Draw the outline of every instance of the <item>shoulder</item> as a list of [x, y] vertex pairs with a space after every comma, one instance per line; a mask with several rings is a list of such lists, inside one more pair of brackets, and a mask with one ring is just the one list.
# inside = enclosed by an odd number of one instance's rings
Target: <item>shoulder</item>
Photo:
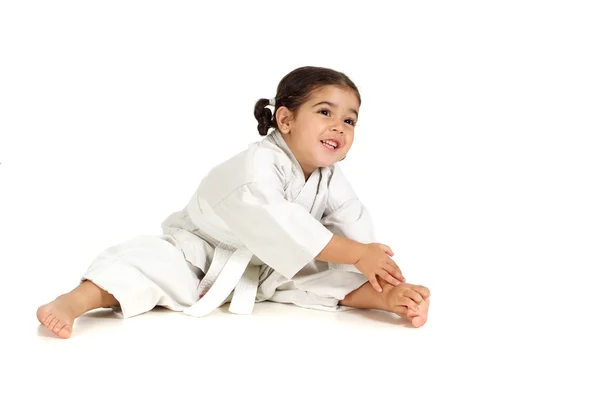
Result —
[[248, 145], [247, 149], [238, 153], [211, 169], [200, 185], [200, 194], [211, 198], [215, 201], [244, 186], [256, 183], [261, 183], [284, 187], [289, 178], [292, 162], [281, 149], [269, 140], [263, 139]]
[[251, 144], [243, 155], [245, 166], [244, 175], [244, 179], [247, 183], [260, 182], [266, 180], [271, 180], [276, 177], [284, 183], [291, 174], [293, 163], [284, 151], [274, 143], [267, 139]]

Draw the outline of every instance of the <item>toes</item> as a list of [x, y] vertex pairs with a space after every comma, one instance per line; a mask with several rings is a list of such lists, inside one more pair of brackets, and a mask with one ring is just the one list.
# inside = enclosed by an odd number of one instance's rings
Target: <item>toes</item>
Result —
[[72, 331], [72, 327], [69, 325], [65, 325], [57, 332], [55, 332], [59, 337], [64, 338], [69, 338], [71, 335]]
[[46, 325], [48, 329], [53, 330], [56, 325], [60, 320], [57, 317], [57, 316], [52, 315], [52, 316], [51, 320], [50, 318], [47, 319], [49, 322], [44, 325]]
[[46, 306], [42, 306], [38, 308], [37, 313], [37, 317], [40, 323], [47, 326], [47, 322], [49, 317], [50, 317], [51, 313], [49, 312], [48, 311]]
[[424, 325], [427, 319], [426, 316], [416, 316], [416, 317], [411, 320], [413, 321], [411, 321], [414, 327], [418, 328]]
[[59, 320], [52, 329], [53, 332], [56, 333], [60, 332], [61, 330], [65, 325], [65, 323], [64, 322]]
[[406, 316], [412, 319], [413, 326], [422, 326], [427, 320], [429, 304], [429, 299], [425, 299], [418, 307], [416, 311], [409, 309]]
[[55, 316], [47, 326], [50, 331], [51, 331], [56, 335], [62, 338], [67, 338], [71, 336], [72, 329], [71, 325], [60, 319]]
[[48, 325], [51, 320], [52, 315], [53, 314], [49, 313], [40, 321], [45, 325], [48, 326]]
[[412, 318], [411, 322], [416, 328], [423, 326], [426, 322], [428, 317], [429, 299], [426, 299], [419, 307], [419, 312], [415, 313], [412, 313], [408, 316]]
[[37, 312], [37, 317], [40, 323], [57, 336], [61, 338], [69, 338], [72, 333], [72, 321], [60, 310], [50, 304], [45, 305], [40, 307]]

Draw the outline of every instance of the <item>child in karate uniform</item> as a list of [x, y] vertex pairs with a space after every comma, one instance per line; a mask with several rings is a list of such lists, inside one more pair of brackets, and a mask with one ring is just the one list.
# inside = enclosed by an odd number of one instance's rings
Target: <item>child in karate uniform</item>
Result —
[[417, 328], [427, 321], [430, 292], [425, 286], [407, 283], [395, 262], [391, 248], [375, 240], [370, 216], [341, 171], [338, 162], [344, 159], [352, 145], [361, 102], [359, 91], [345, 74], [327, 68], [303, 67], [289, 73], [280, 81], [275, 99], [261, 99], [256, 103], [254, 113], [262, 139], [249, 145], [247, 149], [213, 168], [202, 181], [184, 208], [168, 216], [162, 224], [163, 234], [140, 236], [108, 248], [99, 254], [84, 273], [78, 286], [38, 309], [37, 316], [40, 322], [60, 338], [70, 338], [75, 318], [96, 308], [112, 308], [126, 318], [141, 314], [159, 306], [198, 317], [206, 315], [219, 306], [230, 303], [230, 312], [250, 313], [255, 302], [271, 301], [295, 304], [302, 307], [333, 311], [351, 308], [380, 309], [409, 318]]

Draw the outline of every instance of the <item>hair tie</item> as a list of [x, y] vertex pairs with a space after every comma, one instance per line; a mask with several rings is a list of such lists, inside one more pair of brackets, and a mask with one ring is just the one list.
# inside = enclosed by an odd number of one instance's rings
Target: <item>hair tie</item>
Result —
[[276, 102], [275, 98], [271, 98], [269, 101], [269, 105], [271, 106], [275, 106], [275, 102]]

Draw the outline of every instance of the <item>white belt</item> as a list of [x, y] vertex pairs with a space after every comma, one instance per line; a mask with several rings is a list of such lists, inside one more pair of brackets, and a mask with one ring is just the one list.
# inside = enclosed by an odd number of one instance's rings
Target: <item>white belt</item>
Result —
[[200, 299], [193, 305], [183, 310], [185, 314], [197, 317], [205, 316], [222, 305], [233, 291], [233, 295], [229, 309], [230, 312], [238, 314], [250, 314], [254, 306], [259, 280], [259, 266], [249, 265], [253, 255], [250, 251], [244, 248], [235, 249], [220, 244], [215, 250], [213, 260], [206, 275], [200, 283]]

